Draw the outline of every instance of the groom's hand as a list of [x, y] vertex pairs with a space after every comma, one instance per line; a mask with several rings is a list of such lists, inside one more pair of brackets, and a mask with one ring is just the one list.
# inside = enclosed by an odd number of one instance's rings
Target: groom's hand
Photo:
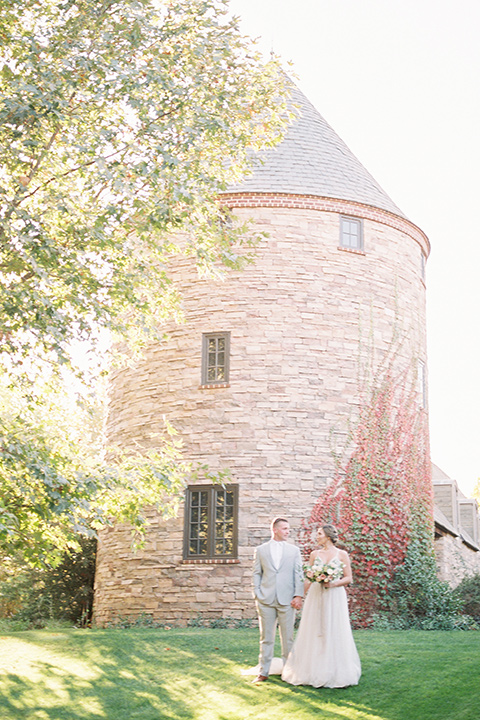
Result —
[[294, 609], [299, 610], [301, 609], [302, 605], [302, 597], [300, 596], [294, 596], [294, 597], [291, 602], [291, 605]]

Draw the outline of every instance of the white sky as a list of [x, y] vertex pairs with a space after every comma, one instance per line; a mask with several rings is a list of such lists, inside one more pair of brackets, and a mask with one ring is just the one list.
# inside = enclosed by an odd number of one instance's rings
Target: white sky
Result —
[[234, 13], [242, 17], [242, 31], [260, 39], [262, 49], [273, 50], [285, 61], [292, 61], [298, 86], [405, 214], [428, 235], [433, 248], [427, 266], [427, 296], [431, 459], [459, 484], [464, 493], [469, 494], [480, 474], [480, 214], [476, 214], [480, 199], [480, 0], [229, 0]]

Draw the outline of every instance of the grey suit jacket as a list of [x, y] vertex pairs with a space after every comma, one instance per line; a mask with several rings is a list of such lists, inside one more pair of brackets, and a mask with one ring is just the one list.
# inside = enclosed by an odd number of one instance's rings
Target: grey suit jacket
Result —
[[297, 547], [285, 542], [283, 555], [280, 567], [276, 570], [272, 561], [269, 542], [259, 545], [255, 550], [253, 575], [254, 597], [260, 602], [267, 605], [273, 605], [277, 600], [280, 605], [289, 605], [294, 596], [304, 596], [304, 591], [301, 554]]

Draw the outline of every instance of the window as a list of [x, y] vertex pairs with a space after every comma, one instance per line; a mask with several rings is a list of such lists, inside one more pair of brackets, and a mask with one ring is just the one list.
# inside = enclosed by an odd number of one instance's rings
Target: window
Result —
[[418, 362], [417, 379], [417, 390], [420, 408], [427, 409], [427, 395], [426, 372], [426, 366], [423, 361], [419, 360]]
[[224, 384], [229, 382], [229, 362], [230, 340], [230, 332], [203, 334], [202, 361], [202, 385], [219, 384]]
[[421, 277], [424, 282], [426, 279], [426, 257], [422, 250], [421, 253]]
[[363, 244], [362, 221], [358, 219], [349, 217], [340, 217], [340, 247], [358, 250], [363, 250]]
[[237, 558], [238, 485], [216, 486], [197, 485], [188, 487], [186, 494], [185, 519], [184, 559], [198, 558], [196, 559]]

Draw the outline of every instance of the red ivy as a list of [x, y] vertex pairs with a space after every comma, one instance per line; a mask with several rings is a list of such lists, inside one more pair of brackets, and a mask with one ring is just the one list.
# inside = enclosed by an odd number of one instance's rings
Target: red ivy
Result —
[[318, 499], [309, 518], [305, 521], [300, 540], [306, 555], [312, 550], [313, 529], [326, 522], [333, 522], [337, 527], [345, 547], [349, 550], [354, 570], [354, 582], [350, 589], [351, 615], [356, 625], [365, 627], [369, 625], [373, 613], [384, 608], [394, 569], [403, 562], [411, 536], [420, 537], [426, 554], [433, 553], [433, 500], [426, 414], [419, 408], [415, 391], [408, 388], [406, 373], [395, 378], [387, 370], [381, 379], [377, 380], [360, 409], [360, 415], [352, 436], [354, 450], [346, 462], [338, 465], [335, 478]]

